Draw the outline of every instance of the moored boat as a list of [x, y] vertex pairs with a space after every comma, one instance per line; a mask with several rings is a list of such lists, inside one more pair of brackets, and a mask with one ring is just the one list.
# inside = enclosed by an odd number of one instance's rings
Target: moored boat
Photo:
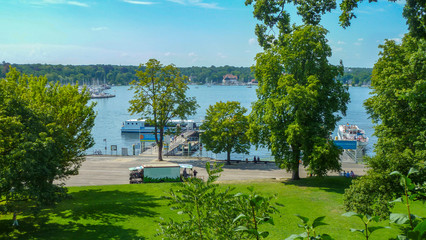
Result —
[[107, 98], [111, 98], [116, 96], [116, 95], [103, 92], [99, 92], [101, 93], [92, 93], [91, 96], [92, 99]]
[[359, 128], [357, 125], [353, 125], [348, 124], [344, 125], [339, 125], [338, 133], [337, 134], [338, 140], [353, 141], [357, 141], [359, 146], [364, 146], [368, 144], [369, 139], [366, 135], [364, 130]]
[[[139, 119], [130, 119], [123, 122], [121, 130], [122, 133], [154, 133], [155, 129], [156, 128], [152, 125], [148, 124], [145, 119], [137, 120]], [[170, 120], [166, 127], [165, 126], [165, 130], [171, 129], [175, 129], [178, 125], [184, 130], [193, 130], [197, 127], [196, 126], [195, 122], [192, 120]]]

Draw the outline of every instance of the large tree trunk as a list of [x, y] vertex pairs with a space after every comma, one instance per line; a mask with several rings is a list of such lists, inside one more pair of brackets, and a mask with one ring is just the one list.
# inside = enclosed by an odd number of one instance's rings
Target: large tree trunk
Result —
[[230, 165], [231, 164], [230, 160], [231, 156], [230, 158], [231, 152], [232, 151], [227, 151], [227, 164]]
[[163, 157], [162, 153], [163, 147], [163, 137], [164, 131], [163, 133], [164, 129], [163, 131], [164, 127], [163, 129], [160, 129], [159, 139], [160, 138], [159, 140], [157, 137], [157, 133], [155, 137], [156, 137], [158, 150], [158, 159], [159, 161], [163, 161]]
[[292, 164], [292, 180], [300, 180], [299, 171], [300, 152], [299, 148], [294, 146], [292, 146], [293, 155]]
[[158, 146], [158, 159], [159, 161], [163, 161], [162, 151], [163, 149], [163, 142], [164, 141], [160, 140]]
[[292, 180], [300, 180], [299, 173], [299, 166], [298, 164], [296, 169], [295, 167], [292, 171]]

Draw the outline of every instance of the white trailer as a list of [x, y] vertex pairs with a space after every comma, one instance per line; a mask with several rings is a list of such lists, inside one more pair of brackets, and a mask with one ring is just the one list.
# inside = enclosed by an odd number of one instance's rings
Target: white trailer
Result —
[[142, 165], [143, 169], [144, 182], [159, 182], [163, 181], [163, 180], [168, 182], [171, 181], [180, 181], [180, 168], [179, 164], [171, 163], [149, 163], [151, 164], [146, 164]]

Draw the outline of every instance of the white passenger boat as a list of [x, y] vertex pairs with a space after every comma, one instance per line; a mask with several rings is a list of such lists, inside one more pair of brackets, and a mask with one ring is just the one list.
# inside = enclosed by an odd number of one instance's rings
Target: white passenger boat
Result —
[[[154, 133], [155, 129], [156, 128], [152, 125], [148, 124], [145, 119], [137, 120], [139, 119], [129, 119], [131, 120], [126, 120], [123, 124], [121, 130], [122, 133]], [[196, 123], [192, 120], [170, 120], [166, 127], [165, 126], [165, 130], [172, 129], [170, 130], [175, 129], [178, 125], [180, 126], [182, 130], [194, 130], [196, 127]]]
[[352, 125], [348, 124], [345, 125], [339, 125], [338, 134], [337, 132], [338, 138], [338, 140], [354, 141], [358, 141], [358, 146], [364, 146], [368, 144], [369, 137], [366, 137], [365, 131], [361, 129], [356, 125]]

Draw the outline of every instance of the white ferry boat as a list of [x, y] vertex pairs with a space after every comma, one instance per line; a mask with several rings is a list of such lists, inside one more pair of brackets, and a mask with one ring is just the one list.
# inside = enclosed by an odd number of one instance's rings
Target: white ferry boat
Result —
[[[134, 119], [130, 119], [123, 122], [121, 130], [122, 133], [154, 133], [155, 129], [156, 128], [152, 125], [146, 123], [146, 119], [140, 119], [142, 120]], [[196, 126], [195, 122], [192, 120], [170, 120], [168, 124], [165, 128], [165, 130], [172, 129], [176, 128], [179, 125], [182, 129], [183, 130], [193, 130], [197, 127]]]
[[358, 141], [358, 146], [364, 146], [368, 144], [369, 137], [366, 137], [365, 131], [361, 129], [356, 125], [353, 125], [347, 124], [345, 125], [339, 125], [338, 133], [337, 134], [338, 140], [354, 141]]

